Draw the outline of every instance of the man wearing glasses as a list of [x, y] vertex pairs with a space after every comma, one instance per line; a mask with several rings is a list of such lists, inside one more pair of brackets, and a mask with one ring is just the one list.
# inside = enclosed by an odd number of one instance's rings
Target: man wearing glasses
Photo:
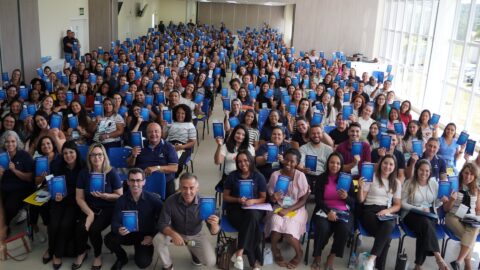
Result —
[[117, 259], [111, 269], [121, 269], [128, 261], [126, 251], [120, 246], [125, 245], [133, 245], [135, 253], [134, 257], [136, 266], [142, 269], [147, 267], [151, 264], [154, 248], [152, 244], [153, 237], [157, 233], [156, 224], [162, 208], [162, 202], [159, 195], [142, 190], [145, 183], [145, 175], [142, 169], [138, 168], [131, 168], [128, 174], [128, 183], [129, 191], [120, 197], [116, 202], [113, 214], [111, 228], [111, 232], [105, 236], [105, 245], [116, 254]]

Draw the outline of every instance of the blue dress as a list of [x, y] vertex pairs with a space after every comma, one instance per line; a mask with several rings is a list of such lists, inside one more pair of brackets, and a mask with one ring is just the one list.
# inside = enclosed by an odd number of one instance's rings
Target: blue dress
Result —
[[440, 137], [439, 140], [440, 144], [438, 153], [437, 154], [440, 158], [444, 159], [447, 165], [447, 169], [449, 167], [454, 169], [455, 174], [459, 173], [458, 172], [456, 168], [455, 154], [457, 150], [458, 146], [456, 143], [457, 142], [457, 138], [453, 138], [453, 139], [450, 145], [447, 143], [444, 137]]

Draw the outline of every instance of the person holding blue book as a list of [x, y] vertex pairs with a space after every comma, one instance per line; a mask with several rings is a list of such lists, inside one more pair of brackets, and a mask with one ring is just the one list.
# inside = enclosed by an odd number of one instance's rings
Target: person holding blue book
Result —
[[[143, 170], [139, 168], [131, 168], [128, 173], [128, 178], [127, 182], [129, 189], [126, 193], [119, 197], [115, 204], [111, 225], [111, 232], [105, 236], [105, 245], [116, 254], [116, 260], [112, 268], [119, 270], [128, 263], [127, 254], [121, 245], [134, 245], [134, 251], [135, 265], [139, 268], [143, 269], [147, 267], [151, 264], [154, 250], [153, 243], [153, 238], [157, 232], [156, 223], [162, 209], [162, 200], [157, 194], [148, 192], [143, 189], [145, 182], [145, 174]], [[124, 216], [126, 211], [132, 213], [132, 217], [128, 221]]]
[[[457, 144], [458, 139], [456, 135], [456, 127], [455, 123], [450, 123], [445, 126], [443, 134], [439, 138], [439, 149], [437, 155], [441, 158], [446, 161], [447, 171], [452, 171], [454, 175], [458, 175], [458, 169], [456, 168], [457, 160], [462, 157], [465, 150], [467, 144], [465, 143], [461, 145]], [[446, 173], [451, 175], [452, 173]]]
[[439, 139], [433, 137], [428, 140], [425, 146], [425, 150], [420, 158], [416, 152], [412, 153], [410, 158], [407, 163], [407, 166], [405, 172], [407, 179], [412, 177], [415, 164], [419, 159], [425, 159], [429, 160], [432, 166], [432, 176], [436, 178], [438, 181], [447, 179], [447, 169], [445, 160], [444, 160], [437, 155], [439, 148]]
[[93, 136], [93, 141], [96, 142], [101, 143], [107, 150], [112, 147], [121, 147], [121, 142], [125, 127], [125, 121], [120, 115], [115, 112], [114, 107], [114, 101], [110, 98], [105, 98], [103, 101], [103, 106], [104, 112], [103, 116], [97, 116], [93, 122], [96, 127], [95, 132]]
[[[90, 146], [87, 155], [87, 167], [81, 170], [78, 175], [76, 190], [76, 201], [80, 208], [81, 212], [76, 228], [75, 236], [76, 238], [76, 259], [72, 265], [72, 269], [77, 269], [81, 267], [87, 253], [87, 242], [89, 239], [94, 251], [94, 259], [92, 265], [92, 270], [99, 270], [102, 266], [102, 260], [101, 256], [103, 243], [101, 234], [104, 229], [110, 226], [114, 208], [115, 202], [123, 193], [122, 183], [115, 169], [111, 167], [107, 153], [103, 145], [99, 143], [95, 143]], [[92, 173], [99, 175], [103, 175], [102, 180], [99, 184], [104, 192], [91, 190]]]
[[274, 99], [274, 95], [273, 95], [268, 98], [267, 97], [267, 92], [269, 91], [270, 87], [268, 82], [266, 82], [261, 84], [260, 91], [257, 96], [255, 103], [255, 111], [259, 111], [260, 109], [265, 108], [271, 109], [276, 107], [276, 102]]
[[242, 105], [241, 101], [237, 98], [236, 98], [231, 101], [231, 109], [229, 110], [224, 110], [224, 115], [225, 113], [224, 120], [224, 124], [226, 133], [228, 133], [234, 128], [230, 123], [229, 119], [234, 117], [238, 119], [240, 123], [242, 121], [244, 116], [244, 112], [242, 110]]
[[[226, 205], [226, 217], [231, 224], [238, 230], [237, 250], [232, 258], [235, 268], [242, 270], [244, 265], [242, 257], [244, 253], [247, 255], [250, 266], [256, 270], [260, 269], [261, 256], [260, 245], [262, 234], [260, 223], [263, 217], [263, 212], [259, 210], [249, 209], [243, 209], [242, 206], [251, 206], [255, 204], [260, 204], [265, 202], [267, 189], [264, 176], [256, 170], [253, 157], [249, 151], [241, 150], [238, 153], [235, 161], [237, 169], [230, 174], [224, 184], [223, 200]], [[251, 189], [251, 194], [241, 196], [239, 185], [242, 180], [250, 180]]]
[[[354, 178], [359, 175], [361, 171], [361, 167], [363, 162], [371, 162], [371, 150], [369, 143], [364, 141], [360, 141], [361, 130], [361, 126], [356, 122], [354, 122], [349, 125], [348, 129], [348, 133], [349, 139], [337, 146], [336, 150], [341, 154], [344, 159], [344, 164], [342, 169], [344, 172], [351, 173]], [[361, 142], [362, 146], [362, 150], [360, 154], [352, 155], [352, 142]]]
[[374, 236], [375, 240], [369, 256], [363, 266], [365, 270], [373, 270], [375, 267], [381, 270], [385, 269], [386, 260], [391, 240], [391, 234], [396, 224], [394, 216], [401, 208], [401, 184], [396, 175], [397, 162], [395, 156], [386, 153], [380, 161], [375, 172], [373, 182], [367, 184], [364, 178], [359, 179], [357, 198], [359, 203], [363, 203], [363, 207], [359, 212], [359, 219], [362, 226], [370, 235]]
[[375, 97], [374, 102], [374, 110], [371, 117], [377, 121], [379, 121], [382, 119], [388, 119], [390, 108], [386, 102], [386, 98], [385, 94], [382, 93]]
[[420, 125], [420, 129], [422, 133], [423, 139], [426, 143], [431, 137], [438, 138], [438, 130], [439, 124], [437, 123], [433, 125], [430, 124], [432, 117], [431, 113], [428, 109], [424, 109], [420, 114], [418, 121]]
[[78, 144], [83, 145], [81, 144], [86, 144], [91, 139], [93, 135], [90, 129], [91, 124], [91, 120], [86, 111], [85, 107], [78, 101], [75, 100], [70, 103], [69, 108], [69, 114], [71, 114], [71, 117], [76, 117], [77, 121], [77, 128], [71, 128], [69, 120], [70, 116], [64, 118], [64, 122], [63, 126], [65, 135], [68, 140], [76, 140]]
[[314, 191], [315, 197], [315, 206], [311, 223], [314, 229], [314, 245], [313, 254], [314, 260], [311, 266], [311, 270], [318, 270], [323, 269], [321, 266], [321, 254], [333, 234], [333, 245], [325, 263], [325, 269], [332, 267], [336, 257], [343, 258], [344, 248], [350, 234], [353, 223], [353, 216], [355, 204], [355, 199], [354, 184], [350, 185], [350, 190], [337, 190], [338, 179], [343, 166], [343, 158], [339, 152], [332, 152], [329, 156], [326, 162], [326, 170], [321, 174], [316, 182]]
[[43, 111], [37, 111], [33, 118], [33, 131], [30, 136], [26, 141], [26, 148], [31, 155], [33, 156], [36, 150], [39, 143], [39, 139], [47, 135], [51, 137], [54, 141], [56, 145], [57, 149], [61, 149], [62, 145], [66, 140], [65, 134], [57, 128], [50, 128], [48, 122], [49, 116]]
[[268, 117], [261, 130], [260, 135], [260, 143], [259, 141], [260, 146], [266, 143], [267, 142], [271, 142], [271, 138], [272, 136], [273, 130], [275, 127], [279, 127], [282, 131], [286, 139], [290, 138], [289, 121], [282, 116], [280, 112], [280, 111], [275, 110], [271, 110]]
[[[141, 134], [146, 134], [146, 130], [149, 123], [153, 122], [154, 121], [143, 119], [141, 112], [142, 108], [141, 104], [135, 102], [131, 105], [131, 109], [126, 119], [126, 128], [127, 132], [137, 132], [139, 131], [143, 133]], [[130, 146], [132, 142], [129, 141]]]
[[462, 208], [467, 209], [466, 214], [474, 215], [478, 217], [480, 214], [480, 191], [477, 185], [478, 175], [477, 167], [470, 163], [466, 163], [459, 173], [458, 179], [460, 188], [458, 192], [452, 191], [448, 199], [449, 200], [444, 199], [443, 209], [446, 211], [445, 222], [447, 228], [453, 232], [460, 240], [460, 250], [457, 259], [454, 261], [450, 262], [451, 268], [454, 270], [460, 270], [460, 263], [463, 261], [465, 265], [465, 269], [471, 269], [471, 264], [472, 254], [480, 228], [478, 227], [473, 227], [470, 225], [462, 222], [461, 218], [456, 215], [456, 213], [465, 212], [460, 209]]
[[285, 141], [285, 135], [281, 127], [273, 127], [271, 135], [270, 143], [261, 145], [255, 154], [255, 160], [256, 166], [266, 179], [270, 179], [271, 174], [275, 171], [280, 170], [284, 155], [289, 148], [291, 148], [291, 145]]
[[438, 198], [437, 194], [439, 191], [439, 185], [435, 178], [431, 177], [431, 163], [427, 160], [423, 159], [418, 161], [415, 166], [415, 171], [413, 177], [405, 181], [402, 187], [402, 221], [410, 230], [414, 232], [416, 240], [415, 265], [416, 268], [421, 268], [427, 257], [433, 255], [435, 258], [439, 269], [447, 270], [448, 268], [440, 253], [436, 231], [436, 225], [438, 221], [436, 214], [437, 208], [444, 202], [448, 201], [447, 197]]
[[396, 133], [392, 130], [388, 130], [386, 135], [390, 137], [390, 149], [388, 150], [382, 146], [378, 148], [373, 149], [371, 155], [371, 162], [376, 163], [386, 154], [390, 154], [395, 156], [397, 161], [397, 177], [402, 183], [405, 179], [405, 170], [406, 164], [405, 159], [403, 153], [396, 149], [398, 142], [398, 137]]
[[[291, 148], [284, 153], [283, 166], [281, 170], [274, 172], [271, 176], [267, 186], [267, 190], [270, 200], [274, 205], [274, 212], [269, 212], [266, 218], [267, 222], [265, 228], [266, 236], [270, 235], [272, 251], [275, 262], [281, 267], [296, 268], [301, 262], [303, 253], [299, 239], [305, 232], [306, 225], [308, 218], [308, 214], [305, 207], [310, 191], [309, 183], [304, 173], [296, 169], [300, 162], [301, 158], [301, 153], [297, 149]], [[284, 261], [277, 243], [282, 237], [295, 251], [295, 256], [289, 261]], [[277, 190], [277, 187], [284, 184], [280, 181], [288, 181], [284, 190]]]

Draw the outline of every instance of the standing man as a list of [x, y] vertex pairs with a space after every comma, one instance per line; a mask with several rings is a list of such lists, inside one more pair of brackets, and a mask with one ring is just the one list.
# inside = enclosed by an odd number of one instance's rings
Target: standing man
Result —
[[[131, 168], [128, 173], [128, 181], [129, 191], [122, 195], [116, 202], [112, 219], [111, 232], [105, 236], [105, 245], [116, 254], [117, 259], [111, 269], [114, 270], [120, 270], [128, 261], [127, 254], [121, 245], [134, 245], [135, 257], [135, 263], [137, 267], [143, 269], [147, 267], [151, 264], [154, 249], [152, 243], [153, 237], [156, 233], [156, 221], [160, 214], [162, 206], [162, 202], [159, 195], [142, 190], [145, 184], [145, 175], [142, 169], [138, 168]], [[127, 229], [126, 224], [123, 224], [123, 219], [124, 211], [135, 211], [137, 218], [137, 231], [132, 232]]]
[[[162, 269], [169, 270], [173, 270], [173, 263], [170, 256], [169, 245], [172, 243], [177, 246], [183, 246], [187, 245], [187, 247], [192, 256], [192, 262], [196, 265], [204, 265], [211, 269], [215, 265], [216, 259], [214, 250], [208, 238], [202, 231], [202, 220], [199, 215], [199, 198], [197, 194], [199, 190], [199, 182], [195, 175], [188, 173], [184, 173], [180, 178], [180, 192], [173, 195], [166, 200], [158, 222], [159, 233], [155, 237], [153, 241], [163, 267]], [[219, 217], [211, 214], [205, 222], [212, 236], [220, 231], [219, 221]]]
[[73, 37], [73, 33], [71, 30], [67, 30], [67, 34], [63, 39], [63, 50], [65, 59], [67, 59], [67, 55], [72, 58], [73, 58], [73, 53], [74, 53], [73, 49], [73, 45], [75, 41], [75, 38]]

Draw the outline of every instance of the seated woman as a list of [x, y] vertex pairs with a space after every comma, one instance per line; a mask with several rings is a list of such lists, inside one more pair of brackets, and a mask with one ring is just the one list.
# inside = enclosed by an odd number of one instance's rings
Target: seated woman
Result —
[[112, 147], [121, 147], [121, 138], [124, 132], [125, 125], [122, 117], [114, 111], [114, 104], [113, 100], [109, 98], [105, 98], [103, 102], [103, 116], [97, 116], [93, 123], [93, 128], [95, 131], [93, 138], [94, 141], [102, 144], [107, 150]]
[[478, 170], [472, 163], [466, 163], [459, 173], [459, 192], [452, 192], [449, 198], [444, 197], [442, 200], [444, 202], [443, 207], [446, 212], [445, 223], [449, 230], [450, 230], [460, 239], [461, 245], [458, 257], [455, 261], [449, 262], [453, 270], [460, 270], [460, 263], [464, 260], [465, 269], [471, 269], [471, 256], [480, 228], [472, 226], [462, 222], [460, 218], [454, 214], [462, 207], [468, 208], [467, 213], [478, 216], [480, 215], [480, 194], [478, 186], [477, 188]]
[[[126, 129], [127, 133], [141, 131], [143, 137], [146, 137], [147, 133], [146, 132], [148, 124], [152, 121], [145, 121], [142, 116], [141, 114], [142, 106], [140, 103], [134, 102], [131, 106], [131, 111], [132, 113], [127, 116], [126, 121], [127, 128]], [[129, 144], [131, 143], [129, 140]], [[130, 140], [130, 138], [127, 139]]]
[[364, 177], [360, 178], [359, 183], [357, 197], [360, 203], [365, 204], [360, 211], [360, 221], [367, 232], [375, 238], [373, 246], [370, 252], [370, 255], [363, 265], [365, 270], [374, 270], [376, 260], [376, 268], [381, 270], [385, 268], [386, 259], [391, 240], [391, 234], [395, 226], [395, 219], [388, 219], [389, 216], [398, 212], [401, 207], [401, 187], [400, 182], [396, 176], [396, 172], [397, 166], [395, 157], [390, 154], [386, 154], [380, 161], [373, 178], [373, 182], [365, 183]]
[[296, 129], [292, 136], [292, 139], [290, 143], [292, 147], [293, 148], [298, 149], [303, 145], [309, 142], [309, 135], [310, 125], [306, 118], [301, 116], [295, 118], [295, 123]]
[[270, 141], [273, 131], [274, 128], [280, 128], [287, 139], [290, 138], [290, 134], [288, 126], [288, 122], [285, 118], [285, 122], [284, 120], [280, 113], [280, 111], [275, 110], [271, 110], [267, 119], [264, 124], [260, 133], [260, 143], [259, 141], [260, 146]]
[[5, 152], [7, 152], [10, 160], [9, 167], [7, 168], [0, 167], [0, 185], [5, 215], [5, 224], [9, 232], [9, 225], [13, 218], [17, 215], [19, 211], [24, 205], [23, 200], [36, 190], [33, 181], [33, 174], [34, 162], [30, 154], [23, 150], [23, 144], [20, 140], [17, 133], [13, 131], [5, 131], [0, 138], [0, 144]]
[[440, 253], [436, 231], [436, 226], [437, 220], [422, 214], [418, 212], [435, 213], [441, 201], [437, 200], [438, 186], [436, 179], [431, 177], [431, 163], [427, 160], [423, 159], [416, 163], [414, 175], [412, 179], [406, 180], [402, 188], [402, 215], [404, 224], [415, 233], [416, 239], [415, 268], [416, 270], [421, 268], [427, 256], [435, 256], [439, 269], [444, 270], [448, 268]]
[[178, 160], [178, 169], [175, 175], [176, 179], [180, 175], [183, 170], [184, 165], [186, 164], [187, 158], [191, 156], [194, 145], [195, 146], [197, 135], [195, 127], [192, 121], [192, 114], [189, 106], [183, 104], [179, 104], [173, 108], [172, 116], [173, 120], [173, 123], [163, 128], [164, 132], [164, 138], [174, 146], [176, 151], [181, 153]]
[[258, 123], [255, 111], [250, 109], [249, 109], [245, 111], [244, 116], [241, 122], [241, 124], [242, 124], [247, 128], [249, 136], [249, 144], [253, 146], [255, 150], [257, 150], [259, 146], [259, 139], [260, 133], [258, 127]]
[[[237, 170], [233, 171], [228, 177], [224, 184], [224, 188], [223, 199], [226, 204], [227, 219], [238, 231], [238, 237], [237, 250], [232, 259], [235, 268], [243, 270], [243, 254], [246, 253], [250, 266], [255, 270], [260, 270], [261, 257], [262, 253], [260, 249], [262, 234], [260, 223], [263, 217], [263, 212], [259, 210], [248, 209], [243, 209], [242, 206], [249, 206], [266, 202], [266, 181], [262, 174], [258, 172], [255, 168], [254, 160], [249, 151], [240, 150], [235, 161]], [[242, 180], [251, 180], [251, 184], [252, 190], [251, 194], [240, 194], [239, 186]]]
[[48, 249], [53, 259], [52, 261], [54, 269], [59, 269], [62, 264], [62, 258], [66, 253], [67, 244], [75, 238], [71, 231], [75, 226], [80, 213], [79, 208], [75, 200], [75, 189], [77, 180], [77, 176], [84, 166], [77, 146], [74, 141], [68, 141], [63, 145], [61, 158], [57, 159], [51, 164], [50, 171], [55, 176], [65, 176], [67, 192], [65, 197], [60, 194], [52, 194], [53, 200], [49, 202], [50, 218], [48, 228]]
[[71, 102], [70, 106], [69, 114], [72, 114], [72, 116], [76, 116], [78, 121], [78, 125], [76, 129], [73, 129], [70, 127], [68, 117], [64, 117], [64, 122], [63, 126], [66, 137], [69, 140], [74, 140], [80, 145], [84, 145], [88, 143], [91, 139], [93, 135], [89, 130], [90, 125], [91, 121], [90, 117], [87, 115], [86, 109], [82, 106], [80, 102], [75, 100]]
[[242, 110], [242, 104], [240, 100], [241, 99], [236, 98], [231, 101], [231, 111], [225, 110], [224, 111], [225, 116], [224, 117], [224, 123], [225, 131], [228, 135], [230, 133], [231, 129], [233, 129], [230, 125], [229, 119], [233, 117], [237, 117], [239, 121], [242, 121], [243, 119], [244, 114]]
[[[302, 260], [303, 253], [299, 239], [305, 232], [306, 225], [308, 218], [308, 214], [305, 207], [310, 191], [309, 185], [303, 172], [296, 169], [301, 159], [301, 154], [297, 149], [291, 148], [284, 153], [283, 167], [280, 171], [276, 171], [271, 176], [267, 188], [270, 200], [276, 209], [274, 212], [269, 212], [265, 229], [267, 237], [270, 234], [273, 255], [276, 263], [281, 267], [287, 267], [290, 269], [296, 268]], [[279, 248], [278, 243], [281, 237], [295, 250], [295, 257], [288, 262], [284, 261]], [[281, 191], [275, 191], [277, 181], [280, 176], [287, 176], [289, 180], [288, 188], [285, 194]]]
[[445, 160], [447, 166], [447, 170], [451, 170], [456, 175], [458, 175], [458, 171], [456, 167], [457, 161], [463, 154], [466, 147], [466, 143], [460, 146], [457, 144], [456, 131], [456, 126], [453, 122], [446, 125], [443, 133], [439, 139], [439, 149], [437, 155], [441, 158]]
[[26, 148], [31, 155], [34, 155], [38, 145], [39, 139], [45, 136], [48, 136], [52, 138], [54, 142], [57, 149], [61, 149], [62, 146], [66, 139], [64, 132], [57, 128], [50, 128], [49, 121], [48, 122], [49, 117], [45, 112], [41, 111], [37, 111], [34, 116], [33, 121], [34, 121], [33, 126], [33, 132], [27, 140], [26, 144]]
[[[289, 143], [285, 142], [285, 136], [281, 127], [273, 127], [271, 134], [270, 144], [264, 144], [256, 151], [255, 162], [256, 160], [256, 165], [260, 172], [264, 175], [265, 179], [270, 179], [271, 174], [275, 171], [280, 170], [280, 165], [283, 161], [285, 152], [292, 146]], [[278, 149], [278, 154], [274, 162], [269, 162], [268, 151], [268, 146], [274, 144]]]
[[[311, 266], [311, 270], [317, 270], [321, 269], [321, 255], [323, 250], [328, 243], [331, 236], [333, 233], [333, 243], [325, 264], [325, 269], [332, 269], [335, 257], [342, 258], [347, 241], [350, 234], [353, 223], [353, 217], [355, 202], [354, 184], [353, 183], [348, 191], [336, 189], [340, 172], [344, 164], [342, 155], [337, 152], [333, 152], [327, 159], [327, 167], [325, 172], [319, 176], [315, 186], [315, 207], [312, 221], [314, 225], [314, 247], [313, 254], [314, 260]], [[340, 211], [348, 213], [348, 219], [344, 216], [341, 220], [337, 214]]]
[[[87, 157], [88, 157], [87, 167], [83, 169], [79, 172], [76, 188], [76, 202], [82, 211], [77, 223], [75, 235], [77, 257], [71, 268], [75, 270], [81, 268], [87, 254], [87, 242], [89, 238], [94, 251], [94, 258], [92, 266], [92, 270], [99, 270], [102, 265], [101, 252], [102, 254], [102, 231], [111, 225], [111, 221], [115, 202], [123, 193], [122, 184], [120, 178], [115, 169], [111, 167], [106, 151], [103, 145], [99, 143], [95, 143], [90, 146]], [[103, 174], [105, 183], [104, 188], [104, 192], [95, 191], [91, 191], [91, 173]]]
[[429, 138], [433, 137], [438, 138], [438, 130], [439, 124], [437, 124], [433, 126], [430, 125], [431, 116], [431, 112], [427, 109], [426, 109], [422, 111], [418, 120], [424, 141], [427, 142]]

